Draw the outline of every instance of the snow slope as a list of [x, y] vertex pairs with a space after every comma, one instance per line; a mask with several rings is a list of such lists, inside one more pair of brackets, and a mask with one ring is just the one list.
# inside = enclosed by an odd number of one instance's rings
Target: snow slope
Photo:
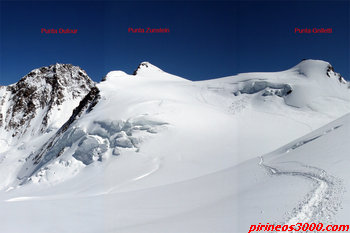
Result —
[[[239, 147], [239, 155], [244, 155], [243, 161], [249, 157], [254, 157], [258, 153], [263, 154], [269, 152], [277, 147], [287, 143], [349, 112], [349, 90], [348, 85], [339, 74], [333, 71], [333, 67], [329, 63], [318, 60], [305, 60], [297, 65], [286, 71], [269, 73], [246, 73], [235, 76], [200, 82], [198, 83], [202, 88], [199, 98], [211, 105], [219, 106], [233, 115], [239, 127], [237, 128], [239, 136], [238, 141]], [[244, 147], [248, 139], [254, 146]]]
[[349, 224], [349, 193], [345, 191], [350, 189], [350, 175], [346, 167], [349, 163], [349, 159], [348, 138], [350, 130], [350, 114], [347, 115], [284, 146], [262, 157], [262, 166], [269, 169], [273, 169], [276, 173], [271, 176], [285, 176], [289, 179], [299, 178], [309, 181], [311, 189], [294, 209], [289, 210], [285, 218], [279, 221], [285, 223], [294, 224], [298, 222], [317, 222], [345, 224]]
[[[193, 82], [167, 73], [147, 62], [141, 63], [132, 76], [120, 71], [112, 71], [86, 95], [75, 109], [68, 121], [52, 134], [37, 137], [41, 144], [34, 152], [21, 154], [22, 160], [16, 161], [20, 153], [17, 148], [1, 153], [1, 157], [20, 168], [9, 171], [0, 196], [3, 207], [0, 216], [6, 222], [0, 226], [1, 231], [10, 232], [67, 232], [247, 232], [250, 224], [262, 222], [286, 222], [320, 220], [327, 216], [334, 217], [324, 206], [324, 197], [336, 197], [333, 207], [340, 205], [345, 184], [339, 180], [348, 178], [345, 173], [333, 173], [330, 164], [338, 159], [331, 156], [324, 160], [321, 154], [320, 164], [314, 164], [319, 153], [331, 153], [336, 139], [318, 143], [321, 138], [341, 137], [345, 147], [345, 126], [337, 127], [332, 124], [318, 130], [313, 131], [350, 111], [350, 91], [346, 82], [326, 61], [307, 60], [286, 71], [271, 73], [251, 73], [200, 82]], [[310, 132], [325, 135], [311, 140], [298, 138]], [[295, 153], [301, 161], [290, 162], [289, 157]], [[347, 116], [337, 121], [344, 125], [348, 125]], [[316, 143], [316, 147], [304, 152], [305, 148]], [[313, 149], [317, 152], [307, 159]], [[278, 147], [282, 148], [265, 156]], [[315, 216], [320, 212], [324, 213], [321, 217]], [[330, 192], [336, 184], [336, 191]], [[344, 208], [344, 215], [350, 211]], [[296, 139], [292, 144], [286, 144]]]

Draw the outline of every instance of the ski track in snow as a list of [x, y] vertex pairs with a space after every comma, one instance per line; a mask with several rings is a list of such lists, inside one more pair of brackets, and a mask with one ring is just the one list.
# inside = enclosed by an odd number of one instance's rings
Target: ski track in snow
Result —
[[[311, 180], [316, 186], [306, 197], [291, 213], [287, 213], [287, 220], [282, 223], [277, 223], [281, 225], [294, 225], [298, 223], [316, 223], [333, 224], [333, 218], [339, 208], [341, 208], [341, 196], [344, 191], [344, 188], [340, 180], [327, 174], [324, 170], [319, 168], [305, 165], [295, 162], [287, 162], [290, 163], [297, 163], [305, 171], [286, 171], [264, 164], [263, 157], [260, 157], [260, 161], [259, 165], [266, 169], [270, 175], [274, 176], [276, 175], [295, 176]], [[285, 231], [288, 232], [304, 232], [302, 231]], [[307, 232], [319, 232], [315, 230]]]

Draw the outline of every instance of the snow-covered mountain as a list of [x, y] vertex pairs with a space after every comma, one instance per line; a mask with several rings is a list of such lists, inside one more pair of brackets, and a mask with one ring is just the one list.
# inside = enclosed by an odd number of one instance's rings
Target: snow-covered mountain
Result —
[[7, 86], [0, 86], [0, 109], [1, 113], [0, 118], [1, 133], [8, 133], [10, 137], [18, 139], [27, 134], [32, 136], [36, 136], [52, 129], [60, 127], [68, 118], [74, 108], [95, 84], [81, 68], [70, 65], [56, 64], [48, 67], [42, 67], [32, 71], [15, 84]]
[[1, 179], [0, 186], [1, 187], [9, 182], [13, 182], [13, 178], [16, 176], [17, 168], [22, 165], [17, 161], [25, 159], [33, 152], [39, 149], [70, 117], [74, 108], [77, 107], [84, 97], [95, 87], [95, 83], [89, 78], [85, 71], [78, 67], [70, 65], [58, 64], [47, 67], [43, 67], [33, 70], [16, 83], [8, 86], [0, 86], [0, 150], [2, 156], [0, 164], [2, 171], [0, 175]]
[[[263, 184], [276, 185], [277, 178], [272, 178], [271, 169], [280, 170], [269, 159], [273, 155], [264, 155], [294, 140], [299, 140], [289, 147], [294, 151], [287, 153], [282, 149], [285, 158], [304, 147], [305, 140], [297, 139], [350, 112], [350, 91], [348, 83], [327, 62], [316, 60], [305, 60], [287, 71], [270, 73], [250, 73], [204, 81], [193, 82], [165, 72], [148, 62], [141, 63], [132, 75], [119, 71], [110, 71], [100, 83], [93, 83], [80, 67], [59, 64], [34, 70], [15, 84], [0, 88], [1, 119], [0, 182], [0, 199], [4, 203], [7, 214], [0, 211], [0, 215], [5, 221], [4, 232], [17, 232], [24, 228], [32, 232], [60, 231], [87, 232], [205, 232], [248, 232], [247, 223], [254, 224], [264, 220], [281, 222], [287, 220], [281, 215], [297, 206], [309, 191], [309, 180], [300, 181], [289, 177], [288, 182], [297, 186], [299, 181], [301, 190], [285, 189], [280, 188], [278, 192], [295, 191], [295, 197], [276, 200], [275, 204], [270, 201], [259, 204], [259, 189], [267, 195], [274, 195], [270, 189], [264, 188]], [[21, 224], [14, 223], [18, 217], [7, 213], [14, 213], [34, 206], [40, 210], [32, 214], [21, 211]], [[301, 167], [292, 163], [288, 169], [288, 173]], [[63, 219], [67, 226], [59, 226], [55, 217]], [[50, 216], [46, 215], [54, 205], [55, 213]], [[34, 224], [30, 219], [42, 219]], [[307, 221], [322, 219], [310, 217]], [[253, 196], [245, 195], [248, 189]], [[316, 169], [326, 169], [320, 164]]]

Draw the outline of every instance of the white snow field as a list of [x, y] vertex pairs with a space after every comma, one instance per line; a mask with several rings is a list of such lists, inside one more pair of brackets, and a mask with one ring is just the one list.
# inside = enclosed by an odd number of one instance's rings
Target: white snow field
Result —
[[[327, 62], [316, 60], [305, 60], [289, 70], [269, 73], [249, 73], [205, 81], [194, 82], [167, 73], [147, 62], [141, 63], [133, 76], [120, 71], [109, 72], [103, 81], [89, 88], [78, 99], [63, 98], [65, 104], [51, 112], [53, 116], [61, 112], [60, 122], [54, 117], [42, 133], [32, 130], [42, 126], [40, 111], [45, 111], [45, 106], [38, 109], [26, 130], [16, 129], [7, 130], [5, 122], [0, 124], [0, 232], [19, 233], [71, 232], [75, 233], [120, 232], [137, 233], [142, 232], [229, 233], [234, 232], [241, 233], [248, 232], [250, 225], [259, 223], [294, 224], [298, 222], [315, 222], [349, 224], [350, 206], [349, 188], [350, 183], [348, 138], [350, 131], [350, 86]], [[0, 111], [3, 119], [8, 119], [11, 92], [0, 86]], [[17, 130], [23, 133], [11, 136]], [[66, 114], [76, 107], [74, 113]]]

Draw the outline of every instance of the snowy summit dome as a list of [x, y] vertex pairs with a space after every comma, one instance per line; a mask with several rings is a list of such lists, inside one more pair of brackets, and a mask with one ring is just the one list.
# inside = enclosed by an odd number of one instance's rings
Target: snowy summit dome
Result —
[[306, 59], [305, 59], [291, 69], [295, 71], [296, 71], [300, 74], [307, 77], [315, 77], [317, 80], [318, 78], [327, 76], [331, 78], [337, 78], [339, 82], [343, 83], [347, 83], [344, 79], [340, 74], [335, 72], [333, 66], [328, 62], [320, 60]]

